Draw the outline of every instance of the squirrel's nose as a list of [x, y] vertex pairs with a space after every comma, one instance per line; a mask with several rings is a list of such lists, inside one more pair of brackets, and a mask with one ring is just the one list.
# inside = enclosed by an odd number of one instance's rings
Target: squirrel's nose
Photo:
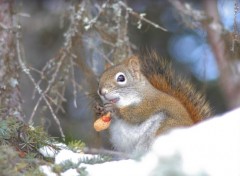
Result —
[[99, 88], [99, 92], [98, 90], [99, 94], [99, 95], [103, 96], [108, 92], [107, 89], [103, 88]]

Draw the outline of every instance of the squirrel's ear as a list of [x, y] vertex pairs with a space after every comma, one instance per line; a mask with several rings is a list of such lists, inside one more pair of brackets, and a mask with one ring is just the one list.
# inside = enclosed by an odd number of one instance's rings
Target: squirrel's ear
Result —
[[140, 79], [140, 64], [138, 58], [135, 56], [134, 56], [130, 58], [128, 64], [128, 65], [133, 76], [137, 78], [138, 79]]
[[112, 65], [110, 63], [106, 63], [105, 66], [105, 70], [111, 67]]

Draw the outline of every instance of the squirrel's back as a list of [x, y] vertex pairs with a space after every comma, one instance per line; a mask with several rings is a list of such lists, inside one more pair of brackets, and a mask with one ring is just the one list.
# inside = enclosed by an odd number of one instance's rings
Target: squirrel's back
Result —
[[188, 81], [179, 76], [176, 75], [172, 68], [171, 64], [164, 59], [159, 57], [155, 52], [150, 52], [147, 54], [140, 54], [137, 56], [139, 59], [141, 67], [141, 71], [154, 87], [163, 92], [174, 97], [180, 101], [187, 110], [190, 116], [194, 123], [196, 123], [210, 116], [211, 115], [211, 111], [210, 107], [202, 93], [196, 90], [194, 86]]

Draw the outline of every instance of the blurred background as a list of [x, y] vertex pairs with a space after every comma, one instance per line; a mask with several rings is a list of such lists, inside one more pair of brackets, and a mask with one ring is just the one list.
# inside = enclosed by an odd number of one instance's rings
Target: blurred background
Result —
[[[200, 1], [190, 0], [186, 1], [156, 0], [99, 1], [95, 0], [72, 1], [56, 0], [21, 0], [16, 3], [17, 11], [21, 14], [19, 18], [22, 28], [22, 39], [25, 52], [25, 61], [31, 70], [32, 75], [49, 98], [54, 111], [59, 119], [67, 139], [80, 139], [91, 147], [107, 147], [107, 131], [100, 134], [93, 131], [94, 111], [93, 113], [94, 94], [97, 88], [97, 81], [106, 64], [115, 64], [138, 50], [154, 49], [160, 56], [171, 60], [177, 73], [193, 81], [197, 88], [205, 92], [215, 114], [222, 113], [239, 105], [239, 84], [240, 66], [238, 54], [238, 29], [239, 17], [237, 0], [220, 0]], [[23, 104], [27, 122], [32, 118], [35, 125], [43, 124], [50, 134], [54, 136], [60, 136], [58, 126], [45, 102], [39, 100], [39, 96], [30, 80], [22, 72], [20, 89], [22, 93]], [[162, 30], [157, 25], [164, 27], [167, 31]]]

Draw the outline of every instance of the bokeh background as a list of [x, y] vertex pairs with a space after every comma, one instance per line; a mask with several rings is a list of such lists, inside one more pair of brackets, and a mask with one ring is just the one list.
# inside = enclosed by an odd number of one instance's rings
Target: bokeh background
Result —
[[[139, 18], [129, 15], [129, 21], [127, 25], [127, 34], [128, 40], [131, 44], [132, 51], [148, 49], [155, 49], [160, 56], [167, 58], [172, 62], [176, 72], [193, 81], [197, 88], [205, 92], [215, 114], [222, 113], [231, 108], [226, 100], [226, 96], [221, 86], [220, 78], [221, 72], [215, 55], [209, 42], [207, 30], [204, 26], [190, 18], [180, 15], [170, 1], [164, 0], [129, 0], [124, 2], [137, 13], [167, 29], [167, 32], [157, 28], [145, 22], [141, 22], [141, 29], [140, 27]], [[78, 7], [84, 1], [44, 0], [20, 0], [17, 4], [18, 11], [23, 14], [20, 18], [23, 36], [22, 36], [25, 52], [25, 60], [28, 66], [40, 71], [50, 59], [55, 57], [66, 41], [66, 33], [69, 29], [71, 22], [69, 22], [69, 9], [73, 6]], [[76, 68], [74, 72], [76, 81], [83, 85], [82, 91], [78, 91], [74, 96], [72, 83], [70, 81], [63, 94], [66, 101], [62, 102], [64, 111], [59, 111], [57, 115], [68, 139], [80, 139], [86, 143], [89, 147], [95, 147], [108, 146], [107, 142], [107, 131], [102, 134], [98, 134], [93, 130], [92, 126], [94, 119], [94, 114], [91, 104], [93, 100], [88, 96], [88, 87], [84, 87], [84, 82], [91, 81], [85, 75], [81, 69]], [[107, 57], [115, 63], [112, 53], [103, 55], [108, 50], [102, 45], [103, 35], [93, 30], [90, 32], [82, 32], [82, 44], [78, 46], [79, 51], [84, 51], [84, 58], [89, 61], [88, 65], [93, 71], [96, 78], [103, 72]], [[238, 1], [230, 0], [218, 0], [213, 1], [216, 5], [219, 18], [225, 32], [231, 34], [236, 31], [236, 24], [239, 23], [239, 15], [234, 9]], [[38, 99], [37, 97], [32, 98], [34, 87], [25, 75], [22, 74], [20, 87], [22, 94], [25, 115], [27, 122]], [[34, 117], [34, 124], [44, 124], [49, 133], [54, 136], [59, 136], [58, 127], [48, 111], [44, 111], [45, 105], [43, 101]], [[98, 13], [102, 6], [107, 1], [85, 0], [87, 5], [83, 8], [89, 8], [89, 18], [94, 18]], [[195, 10], [204, 12], [204, 1], [181, 1]], [[104, 24], [112, 23], [112, 21], [105, 20], [103, 15], [100, 27], [104, 28]], [[42, 76], [36, 71], [32, 73], [35, 79], [39, 80]], [[240, 71], [239, 62], [236, 60], [236, 68], [238, 76]], [[96, 51], [96, 49], [101, 50], [101, 53]], [[114, 28], [111, 30], [115, 31], [118, 29]], [[112, 44], [116, 41], [111, 40]]]

